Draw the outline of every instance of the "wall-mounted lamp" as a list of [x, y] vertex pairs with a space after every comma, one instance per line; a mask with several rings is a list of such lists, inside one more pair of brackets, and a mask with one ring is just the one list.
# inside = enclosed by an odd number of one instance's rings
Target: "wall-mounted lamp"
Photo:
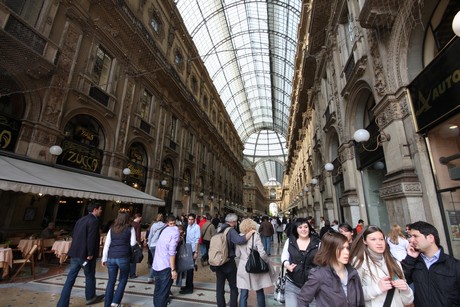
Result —
[[123, 172], [123, 174], [127, 176], [130, 175], [131, 171], [128, 167], [126, 168], [124, 168], [122, 172]]
[[163, 179], [160, 183], [162, 186], [166, 186], [167, 184], [167, 180]]
[[453, 32], [454, 32], [456, 36], [460, 37], [460, 10], [455, 16], [453, 20], [452, 25]]
[[368, 141], [370, 137], [370, 133], [365, 129], [357, 129], [353, 135], [353, 139], [358, 143], [362, 143], [361, 144], [364, 150], [369, 151], [373, 151], [377, 150], [380, 145], [385, 142], [390, 141], [391, 137], [382, 130], [380, 132], [376, 139], [376, 147], [372, 149], [366, 148], [364, 144], [364, 142]]
[[327, 176], [337, 177], [338, 176], [342, 173], [342, 167], [339, 165], [338, 169], [335, 175], [332, 175], [333, 171], [334, 171], [335, 167], [333, 163], [332, 163], [329, 162], [324, 165], [324, 168], [327, 172]]
[[54, 145], [49, 148], [49, 152], [53, 155], [58, 156], [61, 154], [62, 154], [62, 148], [58, 145]]
[[188, 193], [190, 189], [189, 188], [188, 186], [185, 186], [183, 189], [186, 194]]
[[203, 191], [202, 193], [201, 191], [199, 194], [200, 197], [203, 197], [204, 195]]
[[317, 185], [318, 183], [318, 179], [316, 178], [312, 178], [311, 183], [313, 185]]
[[307, 187], [303, 187], [305, 188], [303, 189], [305, 193], [308, 193], [309, 192], [309, 188], [306, 186]]
[[211, 194], [210, 199], [213, 200], [214, 198], [213, 194], [212, 196]]
[[381, 161], [378, 161], [373, 164], [373, 168], [376, 170], [383, 170], [385, 168], [385, 164]]

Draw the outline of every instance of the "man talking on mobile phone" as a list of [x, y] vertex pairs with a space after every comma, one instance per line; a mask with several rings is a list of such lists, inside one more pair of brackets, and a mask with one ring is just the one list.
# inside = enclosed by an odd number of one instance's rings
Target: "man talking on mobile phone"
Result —
[[443, 249], [440, 245], [439, 235], [437, 229], [432, 225], [423, 221], [419, 221], [409, 225], [410, 233], [408, 252], [407, 256], [401, 263], [408, 283], [414, 283], [415, 287], [414, 296], [414, 305], [418, 307], [447, 306], [460, 306], [460, 261], [449, 255], [444, 253]]

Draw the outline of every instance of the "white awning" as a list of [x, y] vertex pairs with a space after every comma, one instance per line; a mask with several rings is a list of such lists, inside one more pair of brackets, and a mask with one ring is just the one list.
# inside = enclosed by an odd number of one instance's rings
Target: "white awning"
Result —
[[69, 171], [41, 164], [4, 156], [0, 156], [0, 190], [8, 190], [18, 192], [60, 196], [101, 200], [118, 201], [132, 203], [138, 203], [164, 206], [164, 201], [160, 199], [133, 188], [121, 182], [109, 179]]

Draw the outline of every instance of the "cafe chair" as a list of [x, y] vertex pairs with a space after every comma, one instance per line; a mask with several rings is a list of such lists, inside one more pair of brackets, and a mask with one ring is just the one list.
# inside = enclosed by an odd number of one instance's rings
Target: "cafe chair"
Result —
[[34, 280], [35, 278], [35, 268], [34, 255], [37, 251], [38, 250], [38, 246], [36, 243], [29, 252], [25, 258], [21, 259], [13, 259], [13, 264], [12, 262], [13, 268], [15, 265], [19, 265], [19, 267], [15, 272], [11, 279], [11, 281], [15, 281], [14, 280], [19, 273], [24, 267], [26, 265], [30, 264], [31, 268], [31, 273], [33, 277]]
[[52, 249], [53, 243], [54, 245], [55, 239], [53, 238], [49, 238], [51, 239], [44, 239], [42, 240], [41, 253], [42, 258], [44, 263], [46, 263], [46, 254], [54, 254], [54, 252]]

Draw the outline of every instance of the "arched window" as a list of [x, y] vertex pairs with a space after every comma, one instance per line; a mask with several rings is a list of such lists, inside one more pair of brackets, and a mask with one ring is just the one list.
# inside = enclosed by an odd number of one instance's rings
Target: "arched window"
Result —
[[102, 130], [100, 126], [93, 117], [86, 115], [78, 115], [71, 119], [64, 128], [65, 138], [61, 144], [63, 151], [61, 155], [59, 155], [56, 162], [59, 164], [92, 172], [99, 173], [102, 167], [103, 151], [105, 142], [105, 138]]

